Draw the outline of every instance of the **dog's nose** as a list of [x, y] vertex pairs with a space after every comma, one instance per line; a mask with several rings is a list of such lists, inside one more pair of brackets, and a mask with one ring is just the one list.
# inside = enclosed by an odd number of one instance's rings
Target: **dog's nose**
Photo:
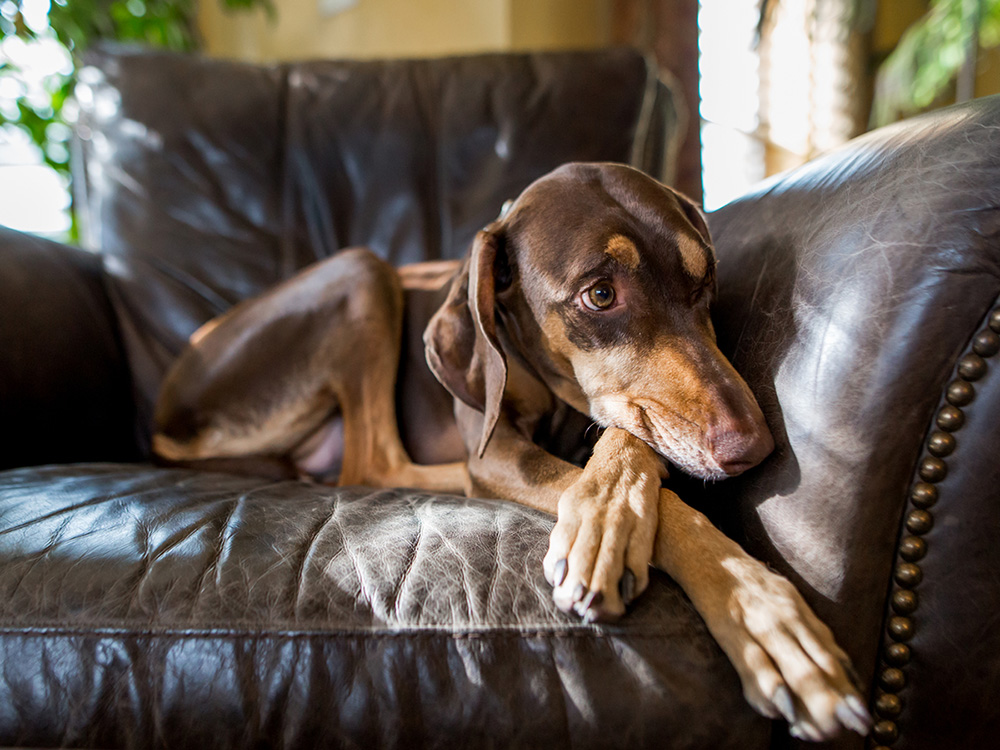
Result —
[[747, 424], [733, 425], [722, 425], [708, 430], [706, 437], [712, 456], [723, 472], [729, 476], [735, 476], [757, 465], [770, 454], [774, 447], [773, 437], [763, 421], [758, 425], [755, 421]]

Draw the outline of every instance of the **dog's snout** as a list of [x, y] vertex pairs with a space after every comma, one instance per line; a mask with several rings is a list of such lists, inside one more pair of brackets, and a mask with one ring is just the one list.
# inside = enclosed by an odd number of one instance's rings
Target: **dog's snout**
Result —
[[713, 458], [724, 473], [729, 476], [735, 476], [757, 465], [770, 454], [774, 447], [773, 437], [762, 419], [742, 422], [716, 425], [708, 430], [706, 437]]

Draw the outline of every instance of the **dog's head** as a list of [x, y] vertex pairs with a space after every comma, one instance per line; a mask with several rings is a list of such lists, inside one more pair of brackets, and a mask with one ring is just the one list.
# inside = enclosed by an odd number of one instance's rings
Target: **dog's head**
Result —
[[715, 292], [715, 260], [705, 219], [690, 200], [632, 168], [611, 164], [568, 164], [531, 184], [502, 217], [478, 234], [463, 269], [425, 332], [428, 361], [437, 378], [458, 398], [485, 414], [480, 456], [487, 445], [500, 412], [507, 375], [507, 356], [517, 356], [553, 393], [603, 426], [616, 426], [635, 434], [687, 473], [713, 480], [737, 474], [757, 464], [774, 448], [771, 435], [752, 392], [718, 349], [708, 309]]

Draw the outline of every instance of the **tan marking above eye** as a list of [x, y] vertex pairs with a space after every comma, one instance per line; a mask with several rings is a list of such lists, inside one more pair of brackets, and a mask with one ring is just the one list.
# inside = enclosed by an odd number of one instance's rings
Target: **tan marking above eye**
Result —
[[621, 234], [615, 234], [608, 241], [604, 249], [606, 253], [614, 258], [623, 265], [629, 268], [634, 269], [638, 267], [640, 259], [639, 251], [633, 241]]
[[703, 279], [708, 271], [708, 256], [703, 246], [691, 238], [683, 236], [679, 238], [678, 245], [683, 267], [686, 272], [695, 279]]

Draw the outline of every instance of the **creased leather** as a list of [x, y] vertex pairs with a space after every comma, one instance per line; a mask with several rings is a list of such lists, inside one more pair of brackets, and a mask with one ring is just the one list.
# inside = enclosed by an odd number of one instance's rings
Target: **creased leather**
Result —
[[413, 492], [334, 488], [134, 465], [84, 465], [11, 471], [0, 475], [0, 702], [0, 740], [7, 744], [66, 744], [108, 747], [449, 747], [459, 745], [546, 747], [659, 747], [726, 748], [766, 747], [770, 726], [744, 704], [735, 675], [681, 591], [663, 575], [656, 575], [633, 616], [619, 626], [591, 627], [557, 611], [540, 570], [552, 519], [512, 503], [429, 496]]

